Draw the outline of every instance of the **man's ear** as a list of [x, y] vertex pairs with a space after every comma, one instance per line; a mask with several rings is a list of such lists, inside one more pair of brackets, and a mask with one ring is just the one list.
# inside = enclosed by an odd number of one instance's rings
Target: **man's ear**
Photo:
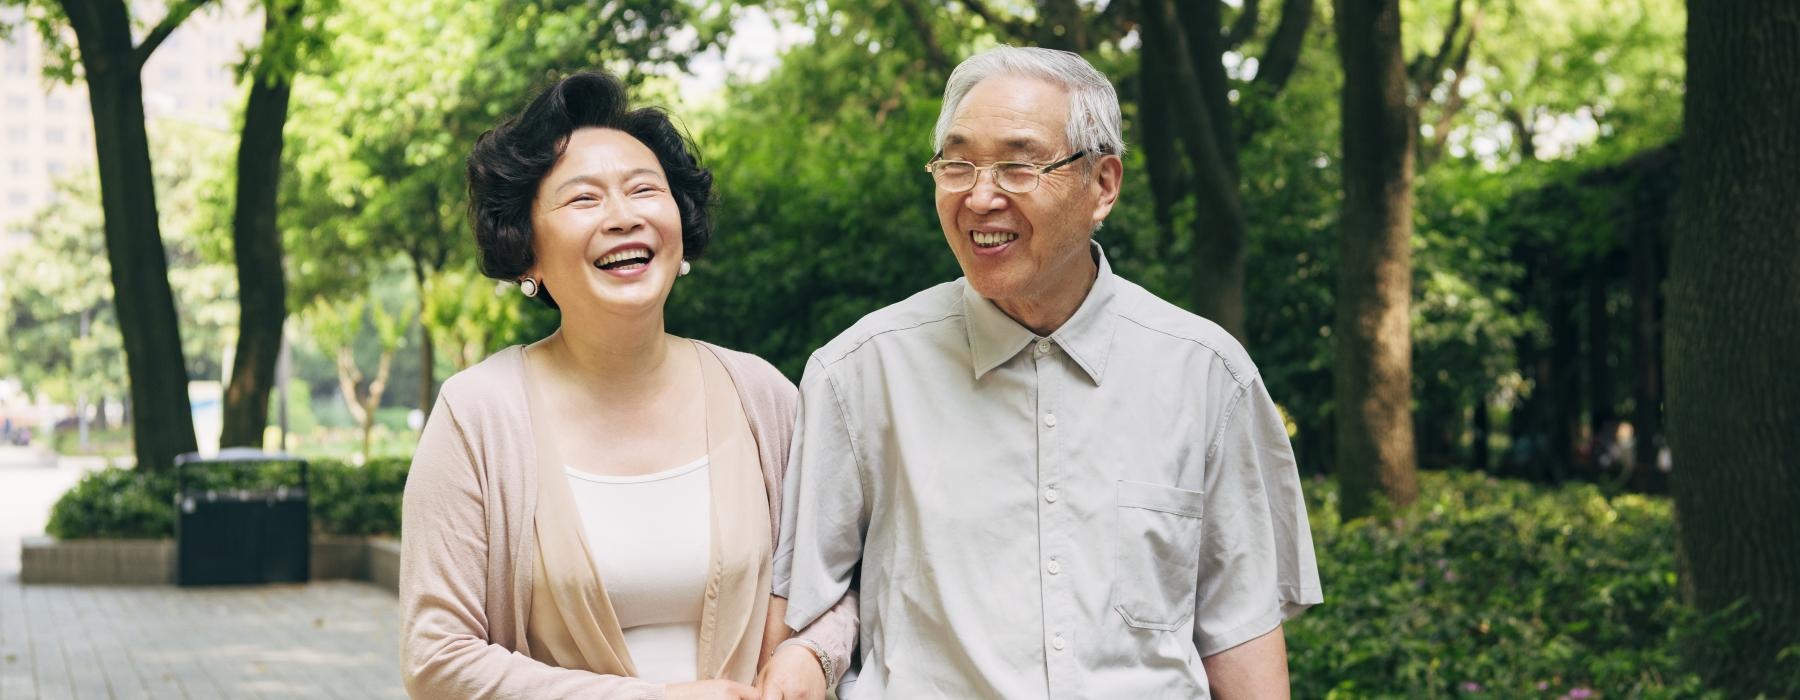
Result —
[[1098, 195], [1091, 222], [1097, 226], [1105, 220], [1118, 200], [1122, 185], [1123, 167], [1121, 157], [1108, 154], [1101, 157], [1094, 167], [1093, 179], [1091, 186], [1097, 188]]

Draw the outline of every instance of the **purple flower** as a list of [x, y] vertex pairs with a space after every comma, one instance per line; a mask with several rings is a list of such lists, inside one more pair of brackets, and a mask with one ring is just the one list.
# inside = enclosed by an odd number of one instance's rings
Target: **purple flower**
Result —
[[1540, 681], [1536, 684], [1537, 690], [1543, 691], [1548, 689], [1549, 685], [1548, 682]]
[[1460, 689], [1465, 693], [1480, 693], [1483, 689], [1479, 683], [1472, 681], [1465, 681], [1460, 685]]
[[1591, 689], [1586, 687], [1576, 687], [1569, 691], [1568, 696], [1573, 700], [1582, 700], [1594, 697], [1596, 692]]
[[1443, 574], [1443, 580], [1446, 582], [1454, 582], [1457, 580], [1457, 576], [1453, 570], [1446, 569]]

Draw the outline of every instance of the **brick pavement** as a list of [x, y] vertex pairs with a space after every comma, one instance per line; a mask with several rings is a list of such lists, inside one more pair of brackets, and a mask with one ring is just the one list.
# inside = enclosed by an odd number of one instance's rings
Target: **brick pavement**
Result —
[[18, 538], [41, 532], [50, 502], [80, 474], [68, 465], [41, 468], [0, 466], [0, 565], [0, 700], [91, 698], [250, 698], [261, 697], [362, 698], [405, 697], [398, 676], [398, 608], [394, 594], [366, 582], [337, 581], [298, 585], [200, 588], [22, 585], [18, 578]]
[[14, 576], [0, 583], [0, 698], [235, 698], [268, 697], [349, 698], [404, 697], [398, 677], [397, 607], [394, 595], [367, 583], [339, 581], [304, 585], [203, 588], [20, 585]]

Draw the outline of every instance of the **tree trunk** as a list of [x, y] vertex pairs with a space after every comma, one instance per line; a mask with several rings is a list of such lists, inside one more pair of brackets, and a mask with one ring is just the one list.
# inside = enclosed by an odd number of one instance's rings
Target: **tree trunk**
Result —
[[1197, 200], [1191, 263], [1193, 267], [1193, 311], [1225, 328], [1242, 343], [1246, 338], [1244, 330], [1244, 253], [1247, 229], [1233, 166], [1222, 149], [1200, 79], [1192, 62], [1177, 58], [1191, 55], [1178, 12], [1168, 0], [1145, 0], [1145, 19], [1140, 25], [1146, 45], [1156, 43], [1155, 54], [1175, 58], [1166, 62], [1175, 112], [1180, 114], [1181, 140], [1193, 170]]
[[431, 331], [428, 325], [421, 320], [419, 325], [420, 341], [421, 380], [419, 390], [419, 410], [428, 416], [435, 402], [435, 377], [434, 366], [435, 356], [434, 345]]
[[1410, 334], [1412, 199], [1415, 118], [1407, 100], [1407, 77], [1402, 59], [1400, 7], [1397, 0], [1338, 0], [1336, 18], [1338, 43], [1345, 74], [1342, 101], [1344, 203], [1342, 207], [1335, 329], [1335, 378], [1338, 462], [1343, 487], [1342, 514], [1347, 519], [1370, 514], [1379, 494], [1398, 506], [1409, 505], [1418, 495], [1411, 408], [1411, 355]]
[[426, 286], [428, 274], [422, 261], [415, 258], [413, 264], [416, 285], [419, 295], [419, 319], [421, 375], [419, 386], [419, 410], [428, 417], [435, 404], [435, 353], [432, 333], [425, 319], [430, 317], [428, 311], [430, 301]]
[[[240, 321], [232, 374], [224, 398], [221, 446], [261, 447], [286, 314], [281, 238], [276, 218], [284, 130], [292, 81], [284, 77], [256, 76], [253, 81], [247, 103], [237, 162], [236, 209], [233, 220], [233, 235], [239, 293]], [[272, 11], [265, 19], [267, 37], [284, 18]]]
[[1654, 192], [1654, 201], [1640, 193], [1636, 194], [1636, 205], [1628, 213], [1630, 238], [1628, 260], [1632, 302], [1633, 424], [1634, 442], [1632, 486], [1639, 491], [1657, 493], [1666, 490], [1666, 480], [1657, 463], [1660, 446], [1657, 439], [1665, 434], [1663, 417], [1662, 324], [1663, 301], [1660, 292], [1664, 277], [1664, 244], [1660, 232], [1665, 220], [1662, 211], [1648, 217], [1643, 207], [1664, 201], [1664, 192]]
[[1233, 183], [1239, 183], [1239, 165], [1238, 142], [1235, 136], [1233, 108], [1229, 96], [1231, 87], [1223, 62], [1221, 3], [1214, 0], [1178, 3], [1187, 54], [1210, 116], [1209, 123], [1221, 157]]
[[1800, 692], [1796, 659], [1777, 660], [1784, 649], [1800, 643], [1800, 374], [1792, 370], [1794, 347], [1800, 347], [1800, 161], [1800, 133], [1793, 116], [1800, 113], [1800, 6], [1788, 0], [1729, 0], [1689, 8], [1685, 121], [1669, 271], [1667, 344], [1668, 434], [1675, 461], [1672, 483], [1692, 601], [1702, 612], [1717, 612], [1741, 600], [1751, 621], [1722, 639], [1696, 645], [1695, 668], [1731, 696], [1791, 696]]
[[1145, 42], [1141, 49], [1140, 69], [1137, 78], [1138, 126], [1141, 131], [1142, 147], [1157, 226], [1157, 254], [1167, 256], [1172, 250], [1175, 237], [1173, 211], [1182, 188], [1180, 155], [1174, 125], [1175, 118], [1166, 89], [1168, 82], [1166, 60], [1159, 45]]
[[[1603, 255], [1587, 269], [1585, 284], [1586, 297], [1585, 304], [1587, 333], [1586, 352], [1590, 461], [1597, 468], [1602, 467], [1602, 454], [1610, 450], [1614, 442], [1615, 424], [1613, 377], [1610, 363], [1611, 349], [1611, 322], [1607, 307], [1613, 270], [1612, 255]], [[1618, 465], [1607, 464], [1604, 468], [1613, 469]]]
[[370, 456], [372, 431], [390, 374], [394, 348], [382, 347], [375, 376], [364, 389], [360, 386], [363, 376], [348, 345], [337, 350], [336, 361], [340, 388], [347, 408], [362, 430], [362, 454], [365, 459]]
[[1548, 357], [1548, 382], [1539, 388], [1549, 393], [1548, 447], [1544, 456], [1551, 483], [1561, 483], [1572, 476], [1580, 421], [1580, 339], [1576, 310], [1577, 278], [1559, 265], [1547, 276], [1550, 283], [1549, 324], [1551, 345]]
[[176, 455], [197, 450], [177, 314], [167, 274], [167, 260], [160, 234], [142, 100], [141, 68], [132, 43], [131, 24], [125, 2], [63, 2], [63, 7], [75, 32], [92, 111], [106, 241], [118, 321], [127, 360], [135, 453], [139, 468], [154, 470], [171, 468]]

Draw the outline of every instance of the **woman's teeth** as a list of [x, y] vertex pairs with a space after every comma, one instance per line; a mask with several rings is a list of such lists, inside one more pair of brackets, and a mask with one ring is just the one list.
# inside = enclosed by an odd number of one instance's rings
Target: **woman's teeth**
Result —
[[973, 240], [978, 247], [995, 247], [1012, 241], [1018, 238], [1018, 234], [1010, 232], [990, 232], [972, 231]]
[[648, 250], [640, 248], [617, 252], [605, 256], [595, 263], [596, 267], [609, 270], [620, 269], [635, 269], [647, 264], [652, 256]]

